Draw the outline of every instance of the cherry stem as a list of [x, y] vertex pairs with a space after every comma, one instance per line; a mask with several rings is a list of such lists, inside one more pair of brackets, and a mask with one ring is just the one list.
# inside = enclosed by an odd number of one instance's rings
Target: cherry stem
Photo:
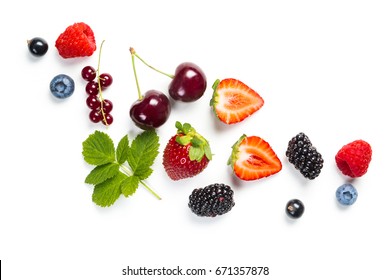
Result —
[[101, 104], [100, 105], [101, 108], [100, 109], [101, 112], [103, 117], [103, 121], [106, 126], [108, 126], [108, 122], [107, 124], [105, 113], [103, 109], [104, 99], [102, 95], [102, 89], [100, 79], [100, 66], [101, 56], [103, 44], [105, 41], [104, 39], [101, 43], [99, 51], [98, 62], [97, 73], [97, 77], [99, 92], [99, 99]]
[[135, 79], [138, 93], [138, 99], [141, 100], [143, 99], [140, 88], [137, 76], [135, 65], [135, 61], [134, 57], [135, 55], [135, 51], [131, 46], [130, 50], [132, 61], [132, 65]]
[[130, 48], [130, 51], [133, 50], [132, 54], [136, 57], [147, 66], [155, 71], [164, 75], [172, 79], [174, 78], [174, 75], [169, 74], [162, 71], [158, 69], [157, 69], [149, 64], [145, 61], [137, 54], [133, 48]]

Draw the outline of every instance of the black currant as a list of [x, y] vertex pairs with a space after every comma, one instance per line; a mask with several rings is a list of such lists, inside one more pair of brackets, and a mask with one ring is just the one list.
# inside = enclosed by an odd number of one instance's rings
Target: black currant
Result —
[[294, 218], [294, 219], [299, 218], [303, 215], [304, 211], [304, 205], [300, 200], [296, 199], [289, 200], [286, 206], [286, 212], [289, 217]]
[[35, 56], [41, 56], [45, 55], [48, 50], [48, 43], [43, 38], [37, 37], [32, 38], [32, 39], [27, 41], [28, 47], [30, 52]]

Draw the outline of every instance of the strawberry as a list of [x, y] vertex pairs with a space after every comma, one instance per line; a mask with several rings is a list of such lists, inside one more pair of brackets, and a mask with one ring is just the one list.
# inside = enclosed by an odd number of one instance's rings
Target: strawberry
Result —
[[257, 136], [246, 136], [244, 133], [233, 146], [231, 155], [227, 164], [231, 166], [236, 176], [241, 179], [246, 181], [255, 180], [272, 175], [279, 172], [282, 168], [281, 162], [271, 147], [268, 142]]
[[94, 34], [91, 28], [86, 23], [80, 22], [67, 27], [65, 31], [60, 35], [56, 41], [55, 45], [58, 50], [60, 56], [64, 58], [69, 58], [91, 56], [96, 49], [96, 44]]
[[240, 81], [235, 79], [229, 78], [221, 81], [217, 79], [214, 83], [212, 87], [214, 90], [210, 105], [219, 119], [226, 124], [231, 124], [240, 122], [257, 111], [263, 106], [264, 102], [263, 98], [255, 91]]
[[207, 166], [212, 157], [210, 147], [208, 142], [204, 137], [197, 133], [195, 129], [188, 123], [181, 124], [180, 122], [176, 122], [177, 133], [171, 137], [167, 145], [164, 150], [163, 157], [163, 165], [166, 172], [172, 180], [178, 180], [195, 176], [203, 171]]
[[338, 152], [335, 157], [335, 160], [338, 167], [343, 174], [353, 178], [360, 177], [364, 175], [367, 171], [372, 157], [372, 150], [370, 144], [363, 140], [356, 140], [343, 146]]

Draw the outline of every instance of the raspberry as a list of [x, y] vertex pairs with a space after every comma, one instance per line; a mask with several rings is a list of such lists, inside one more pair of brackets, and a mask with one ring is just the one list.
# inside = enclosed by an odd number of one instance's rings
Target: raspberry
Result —
[[199, 216], [214, 217], [218, 215], [222, 215], [230, 211], [235, 204], [233, 198], [234, 193], [230, 186], [223, 184], [212, 184], [202, 188], [194, 189], [192, 193], [189, 197], [189, 203], [188, 205], [192, 212]]
[[336, 163], [338, 167], [343, 174], [353, 178], [360, 177], [364, 175], [367, 171], [372, 157], [372, 150], [370, 144], [363, 140], [356, 140], [343, 146], [338, 152], [335, 157]]
[[58, 50], [60, 56], [64, 58], [69, 58], [91, 56], [96, 49], [96, 44], [94, 34], [91, 28], [86, 23], [80, 22], [81, 23], [76, 23], [66, 28], [66, 30], [60, 35], [56, 41], [55, 45]]

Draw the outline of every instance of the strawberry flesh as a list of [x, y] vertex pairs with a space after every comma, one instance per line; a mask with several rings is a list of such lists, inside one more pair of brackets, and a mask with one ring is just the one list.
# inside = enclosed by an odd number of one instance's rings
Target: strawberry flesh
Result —
[[213, 86], [214, 91], [212, 99], [210, 103], [219, 119], [226, 124], [231, 124], [240, 122], [250, 116], [257, 111], [263, 106], [264, 102], [263, 98], [255, 91], [237, 79], [228, 78], [221, 81], [217, 80], [216, 81]]
[[236, 176], [241, 179], [246, 181], [255, 180], [269, 176], [279, 172], [282, 168], [282, 165], [279, 159], [271, 147], [268, 142], [257, 136], [249, 136], [244, 135], [235, 143], [229, 162], [232, 167]]

